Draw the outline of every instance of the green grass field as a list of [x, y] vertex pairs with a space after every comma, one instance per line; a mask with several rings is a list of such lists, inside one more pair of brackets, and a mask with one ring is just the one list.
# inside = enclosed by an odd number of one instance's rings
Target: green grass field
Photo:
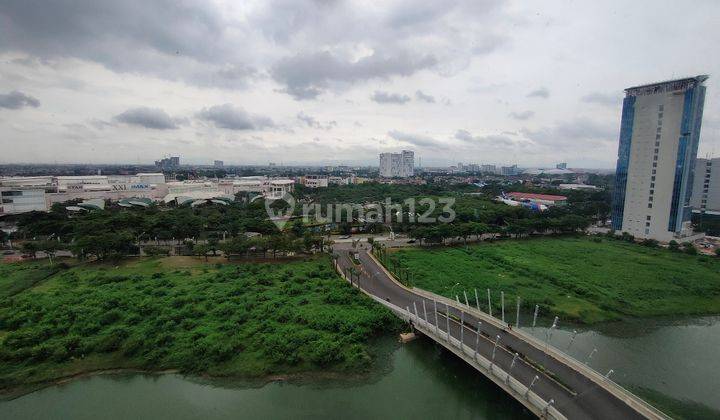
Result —
[[273, 374], [288, 374], [314, 371], [349, 372], [354, 373], [366, 370], [373, 363], [368, 340], [399, 327], [399, 321], [390, 313], [342, 281], [324, 257], [304, 261], [277, 263], [213, 264], [190, 258], [175, 257], [162, 259], [142, 259], [119, 264], [82, 264], [72, 267], [50, 269], [44, 261], [0, 265], [0, 392], [93, 370], [121, 368], [156, 370], [176, 369], [183, 372], [216, 376], [260, 377]]
[[487, 310], [487, 287], [492, 290], [495, 312], [499, 309], [500, 291], [505, 291], [507, 311], [513, 318], [516, 296], [520, 296], [526, 311], [540, 303], [542, 314], [555, 314], [563, 318], [588, 323], [631, 317], [720, 313], [720, 260], [713, 257], [689, 255], [603, 238], [600, 243], [586, 237], [563, 237], [520, 240], [507, 240], [464, 247], [423, 249], [402, 249], [391, 254], [412, 272], [414, 286], [454, 298], [465, 290], [474, 304], [474, 289], [478, 288], [482, 310]]

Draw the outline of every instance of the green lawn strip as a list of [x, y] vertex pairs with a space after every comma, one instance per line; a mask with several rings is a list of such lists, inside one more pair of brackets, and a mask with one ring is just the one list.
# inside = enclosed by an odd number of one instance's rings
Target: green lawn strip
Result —
[[694, 256], [607, 239], [598, 242], [586, 237], [564, 237], [500, 241], [463, 247], [421, 249], [417, 248], [397, 250], [392, 255], [413, 274], [414, 285], [452, 298], [466, 290], [474, 303], [473, 289], [478, 288], [482, 308], [486, 307], [488, 287], [492, 291], [494, 308], [499, 310], [500, 290], [505, 292], [506, 308], [514, 308], [516, 296], [520, 296], [524, 307], [529, 310], [536, 304], [540, 305], [543, 313], [554, 313], [565, 318], [591, 323], [627, 317], [719, 313], [720, 309], [720, 262], [712, 257]]
[[[363, 372], [372, 365], [369, 339], [399, 328], [399, 321], [389, 312], [339, 279], [326, 256], [283, 264], [199, 264], [171, 269], [162, 259], [143, 259], [116, 264], [81, 264], [61, 271], [47, 279], [39, 290], [31, 288], [0, 300], [0, 388], [6, 391], [16, 387], [104, 368], [138, 368], [150, 370], [176, 369], [186, 373], [225, 376], [239, 375], [252, 377], [320, 370], [344, 372]], [[5, 272], [17, 279], [16, 272], [26, 270], [26, 262], [4, 266]]]

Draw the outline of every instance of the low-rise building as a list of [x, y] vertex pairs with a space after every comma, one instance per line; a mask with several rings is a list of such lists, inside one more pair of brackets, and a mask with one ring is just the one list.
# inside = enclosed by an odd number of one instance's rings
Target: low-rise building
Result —
[[567, 196], [544, 194], [529, 193], [519, 192], [511, 192], [506, 195], [510, 197], [514, 200], [519, 201], [532, 202], [538, 204], [543, 204], [549, 206], [558, 205], [562, 205], [566, 204], [567, 200]]

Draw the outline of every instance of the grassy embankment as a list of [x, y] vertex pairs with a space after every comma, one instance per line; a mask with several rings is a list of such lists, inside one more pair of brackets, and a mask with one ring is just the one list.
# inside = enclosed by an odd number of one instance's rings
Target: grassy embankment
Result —
[[84, 264], [62, 269], [50, 269], [44, 261], [0, 265], [0, 392], [11, 392], [26, 387], [90, 371], [112, 369], [178, 370], [182, 372], [215, 376], [259, 377], [321, 371], [340, 373], [357, 373], [367, 370], [373, 362], [368, 340], [398, 326], [397, 318], [339, 279], [326, 257], [279, 264], [208, 264], [197, 259], [175, 257], [129, 261], [116, 266], [109, 264]]
[[474, 288], [478, 288], [482, 310], [487, 310], [487, 288], [492, 289], [494, 313], [499, 311], [500, 291], [505, 291], [507, 317], [514, 319], [515, 298], [519, 295], [527, 310], [540, 303], [543, 315], [556, 314], [562, 318], [587, 323], [592, 323], [630, 317], [644, 317], [668, 315], [720, 314], [720, 260], [712, 257], [694, 256], [603, 238], [601, 242], [585, 237], [565, 237], [501, 241], [465, 247], [424, 249], [402, 249], [391, 254], [412, 273], [414, 286], [452, 297], [466, 291], [474, 304]]

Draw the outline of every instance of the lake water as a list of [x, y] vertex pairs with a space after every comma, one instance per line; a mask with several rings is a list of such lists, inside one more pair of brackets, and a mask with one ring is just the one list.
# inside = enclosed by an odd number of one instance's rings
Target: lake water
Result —
[[[11, 419], [115, 419], [138, 418], [169, 419], [290, 418], [332, 418], [355, 419], [378, 418], [457, 418], [461, 419], [508, 418], [532, 418], [521, 406], [472, 369], [428, 340], [421, 339], [398, 347], [390, 343], [385, 368], [370, 378], [343, 382], [271, 383], [261, 387], [237, 386], [204, 383], [177, 375], [144, 375], [136, 374], [95, 376], [44, 389], [10, 401], [0, 402], [0, 417]], [[613, 379], [626, 387], [649, 389], [656, 397], [674, 399], [675, 407], [688, 413], [684, 404], [697, 403], [718, 411], [713, 412], [703, 408], [703, 413], [720, 416], [720, 359], [717, 354], [720, 344], [720, 317], [707, 317], [682, 320], [659, 320], [616, 323], [578, 332], [571, 346], [572, 328], [552, 331], [551, 343], [584, 362], [594, 347], [598, 349], [588, 364], [603, 373], [613, 368]], [[547, 328], [525, 329], [545, 340]]]

